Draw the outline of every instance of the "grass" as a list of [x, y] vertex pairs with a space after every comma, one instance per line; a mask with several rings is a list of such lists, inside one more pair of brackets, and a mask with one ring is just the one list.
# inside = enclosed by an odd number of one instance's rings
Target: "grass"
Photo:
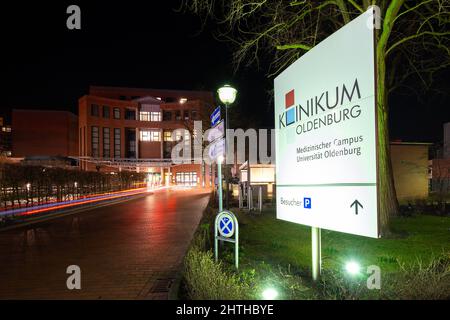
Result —
[[[208, 207], [203, 222], [197, 231], [196, 238], [185, 260], [185, 275], [184, 279], [185, 297], [193, 299], [259, 299], [264, 288], [274, 287], [280, 290], [280, 299], [450, 299], [450, 217], [427, 216], [423, 215], [405, 218], [393, 218], [391, 226], [392, 234], [391, 238], [375, 239], [322, 230], [322, 265], [323, 273], [320, 281], [314, 284], [311, 280], [311, 249], [310, 228], [276, 219], [274, 210], [268, 209], [261, 214], [250, 214], [244, 211], [232, 210], [238, 216], [240, 227], [240, 268], [237, 273], [234, 269], [233, 245], [227, 243], [220, 251], [221, 263], [215, 264], [212, 257], [212, 221], [216, 211]], [[366, 282], [370, 274], [366, 274], [366, 268], [372, 265], [378, 266], [381, 271], [382, 290], [367, 290]], [[357, 277], [350, 277], [344, 270], [345, 262], [351, 259], [357, 261], [362, 267], [362, 272]], [[222, 287], [228, 288], [225, 293]]]
[[[343, 267], [346, 261], [352, 259], [358, 261], [362, 266], [377, 265], [384, 271], [401, 271], [399, 263], [409, 265], [413, 264], [419, 261], [426, 264], [438, 256], [450, 252], [450, 218], [434, 216], [417, 216], [406, 218], [393, 218], [391, 227], [394, 237], [387, 239], [375, 239], [324, 230], [322, 230], [322, 268], [336, 270]], [[277, 220], [273, 210], [267, 210], [260, 215], [254, 215], [243, 212], [235, 211], [238, 217], [240, 225], [240, 236], [244, 254], [242, 262], [252, 265], [255, 261], [263, 261], [277, 265], [290, 265], [309, 270], [311, 263], [311, 238], [310, 227], [303, 226], [288, 222]]]

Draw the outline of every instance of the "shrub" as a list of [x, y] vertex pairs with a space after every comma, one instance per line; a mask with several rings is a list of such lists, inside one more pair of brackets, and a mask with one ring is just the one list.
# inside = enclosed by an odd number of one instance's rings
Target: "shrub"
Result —
[[189, 299], [198, 300], [242, 300], [250, 298], [249, 289], [245, 284], [240, 282], [238, 276], [225, 271], [221, 263], [215, 263], [211, 251], [203, 252], [198, 245], [194, 244], [187, 253], [185, 260], [184, 281]]
[[419, 260], [414, 264], [407, 266], [399, 262], [401, 271], [385, 274], [381, 273], [381, 290], [369, 290], [366, 285], [367, 275], [362, 275], [351, 278], [340, 272], [328, 271], [323, 275], [319, 288], [322, 299], [374, 299], [403, 300], [446, 300], [450, 299], [450, 258], [448, 254], [444, 255], [431, 260], [427, 265]]

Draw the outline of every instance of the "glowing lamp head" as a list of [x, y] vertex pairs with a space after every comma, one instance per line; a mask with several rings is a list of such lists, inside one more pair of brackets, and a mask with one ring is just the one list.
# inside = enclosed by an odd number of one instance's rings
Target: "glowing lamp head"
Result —
[[278, 291], [273, 288], [266, 288], [262, 293], [263, 300], [275, 300], [278, 296]]
[[221, 155], [220, 156], [219, 155], [217, 159], [218, 163], [223, 163], [224, 159], [224, 157], [225, 156]]
[[231, 104], [235, 101], [237, 93], [237, 90], [229, 85], [225, 85], [217, 90], [221, 102], [227, 105]]
[[346, 271], [351, 275], [355, 275], [359, 274], [360, 270], [360, 266], [357, 262], [353, 261], [349, 261], [345, 266]]

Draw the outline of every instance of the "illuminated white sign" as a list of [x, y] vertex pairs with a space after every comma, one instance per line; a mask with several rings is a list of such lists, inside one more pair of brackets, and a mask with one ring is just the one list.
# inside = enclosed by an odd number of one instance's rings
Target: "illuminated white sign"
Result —
[[373, 21], [373, 11], [369, 10], [321, 42], [295, 62], [275, 79], [275, 125], [277, 130], [276, 141], [277, 218], [314, 227], [372, 237], [378, 237], [377, 156], [376, 142], [375, 65], [374, 30], [366, 21]]

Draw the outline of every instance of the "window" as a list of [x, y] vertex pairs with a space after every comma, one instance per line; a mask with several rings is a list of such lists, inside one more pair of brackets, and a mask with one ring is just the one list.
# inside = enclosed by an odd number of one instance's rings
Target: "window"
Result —
[[91, 107], [91, 116], [95, 116], [98, 117], [99, 115], [99, 106], [95, 104], [92, 104]]
[[133, 109], [126, 109], [125, 112], [125, 119], [128, 120], [136, 120], [136, 111]]
[[114, 157], [116, 158], [120, 158], [121, 156], [121, 129], [119, 128], [115, 128], [114, 131]]
[[172, 132], [170, 131], [164, 131], [164, 141], [169, 142], [173, 141], [172, 138]]
[[91, 142], [91, 149], [92, 157], [99, 157], [99, 128], [96, 126], [92, 126], [91, 129], [91, 135], [92, 133]]
[[142, 111], [140, 113], [140, 121], [161, 121], [161, 113], [157, 111], [154, 112]]
[[140, 140], [143, 141], [149, 141], [156, 142], [161, 141], [161, 132], [157, 129], [152, 129], [148, 130], [141, 130], [140, 133]]
[[181, 111], [179, 110], [178, 109], [175, 113], [175, 120], [181, 120]]
[[121, 100], [127, 100], [127, 97], [124, 95], [120, 95], [119, 98]]
[[183, 114], [184, 113], [183, 119], [185, 120], [189, 120], [189, 110], [184, 110]]
[[163, 121], [168, 121], [172, 120], [172, 113], [169, 111], [163, 111]]
[[109, 120], [110, 116], [110, 107], [108, 106], [103, 106], [103, 118], [108, 118]]
[[151, 121], [161, 121], [161, 112], [152, 112], [150, 113], [151, 119]]
[[120, 108], [114, 108], [113, 112], [114, 114], [114, 119], [120, 119], [121, 117], [120, 112]]
[[145, 111], [141, 111], [140, 114], [140, 121], [150, 121], [150, 112]]
[[110, 128], [103, 127], [103, 156], [104, 158], [108, 158], [111, 156], [110, 149]]
[[197, 119], [197, 110], [193, 110], [192, 109], [191, 114], [192, 119]]
[[175, 131], [175, 141], [180, 141], [184, 135], [183, 141], [189, 141], [190, 139], [190, 132], [188, 130], [184, 129], [178, 129], [176, 130]]
[[195, 172], [177, 172], [176, 175], [176, 184], [179, 185], [192, 186], [196, 186], [197, 184], [197, 173]]

